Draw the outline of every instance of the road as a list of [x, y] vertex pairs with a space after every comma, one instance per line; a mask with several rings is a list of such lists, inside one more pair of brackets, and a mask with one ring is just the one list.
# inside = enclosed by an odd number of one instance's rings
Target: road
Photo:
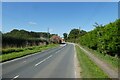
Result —
[[50, 49], [46, 51], [34, 54], [30, 56], [26, 57], [16, 60], [10, 61], [9, 63], [9, 61], [2, 64], [2, 75], [3, 79], [5, 78], [9, 78], [13, 79], [18, 78], [75, 78], [74, 60], [74, 45], [72, 44], [67, 44], [66, 46], [62, 46], [52, 49]]

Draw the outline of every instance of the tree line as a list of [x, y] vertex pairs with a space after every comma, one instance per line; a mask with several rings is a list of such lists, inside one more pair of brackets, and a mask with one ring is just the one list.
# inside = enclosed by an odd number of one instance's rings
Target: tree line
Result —
[[115, 55], [120, 57], [120, 19], [117, 19], [117, 20], [106, 25], [98, 25], [97, 23], [93, 26], [95, 26], [95, 29], [88, 32], [86, 32], [82, 30], [76, 29], [72, 29], [68, 35], [67, 34], [67, 38], [66, 41], [75, 42], [80, 43], [80, 44], [88, 47], [94, 50], [96, 50], [100, 52], [100, 53], [107, 54], [112, 56], [116, 56]]

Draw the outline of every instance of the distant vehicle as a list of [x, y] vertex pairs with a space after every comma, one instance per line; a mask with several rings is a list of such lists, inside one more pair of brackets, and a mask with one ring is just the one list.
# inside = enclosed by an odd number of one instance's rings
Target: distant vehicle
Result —
[[62, 46], [66, 46], [66, 44], [67, 43], [63, 42], [59, 45]]

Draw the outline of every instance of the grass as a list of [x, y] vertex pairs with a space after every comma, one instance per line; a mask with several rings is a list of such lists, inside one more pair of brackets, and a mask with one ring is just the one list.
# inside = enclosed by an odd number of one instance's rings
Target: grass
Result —
[[82, 72], [81, 73], [81, 77], [84, 78], [108, 78], [108, 76], [97, 66], [94, 62], [90, 60], [88, 56], [77, 46], [76, 47], [77, 55], [81, 68]]
[[[23, 57], [23, 56], [29, 55], [29, 54], [33, 54], [37, 52], [40, 52], [47, 49], [52, 48], [58, 46], [58, 45], [55, 44], [45, 45], [45, 46], [33, 46], [33, 47], [20, 48], [20, 51], [15, 51], [15, 50], [19, 50], [19, 48], [9, 49], [8, 50], [6, 49], [6, 51], [8, 51], [7, 54], [2, 54], [2, 55], [0, 55], [0, 62], [5, 62], [5, 61], [12, 60], [12, 59], [19, 58], [19, 57]], [[10, 52], [9, 50], [13, 50]], [[14, 49], [16, 49], [14, 50]], [[14, 51], [14, 52], [13, 52]], [[9, 53], [8, 53], [9, 52]]]
[[23, 48], [9, 48], [5, 49], [2, 49], [2, 54], [5, 54], [13, 52], [20, 52], [24, 50]]
[[87, 47], [83, 46], [84, 48], [92, 53], [96, 56], [101, 60], [102, 60], [108, 64], [110, 65], [110, 67], [116, 70], [118, 69], [118, 63], [120, 60], [120, 59], [106, 54], [106, 55], [103, 54], [98, 52], [95, 50], [90, 49]]

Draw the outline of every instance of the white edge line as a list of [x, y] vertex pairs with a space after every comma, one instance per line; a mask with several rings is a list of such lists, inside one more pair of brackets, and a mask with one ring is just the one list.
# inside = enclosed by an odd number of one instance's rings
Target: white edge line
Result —
[[[18, 58], [8, 61], [0, 63], [3, 64], [7, 64], [7, 63], [19, 60], [24, 59], [28, 57], [30, 57], [37, 54], [42, 53], [48, 51], [46, 50], [32, 54], [28, 55]], [[55, 48], [50, 48], [53, 49]], [[48, 50], [49, 50], [49, 49], [48, 48]]]
[[77, 78], [76, 67], [75, 59], [76, 57], [76, 53], [75, 44], [73, 44], [74, 46], [74, 67], [75, 71], [74, 69], [75, 73], [74, 71], [75, 75], [75, 78]]
[[24, 59], [31, 56], [41, 53], [42, 52], [38, 52], [33, 54], [32, 54], [24, 56], [24, 57], [17, 58], [9, 61], [4, 62], [1, 64], [7, 64], [7, 63], [19, 60]]
[[[2, 64], [7, 64], [7, 63], [19, 60], [24, 59], [31, 56], [41, 53], [48, 51], [50, 49], [46, 50], [43, 50], [43, 51], [32, 54], [28, 55], [18, 58], [8, 61], [0, 63]], [[50, 48], [53, 49], [55, 48]], [[64, 47], [64, 46], [63, 45], [63, 47]]]

